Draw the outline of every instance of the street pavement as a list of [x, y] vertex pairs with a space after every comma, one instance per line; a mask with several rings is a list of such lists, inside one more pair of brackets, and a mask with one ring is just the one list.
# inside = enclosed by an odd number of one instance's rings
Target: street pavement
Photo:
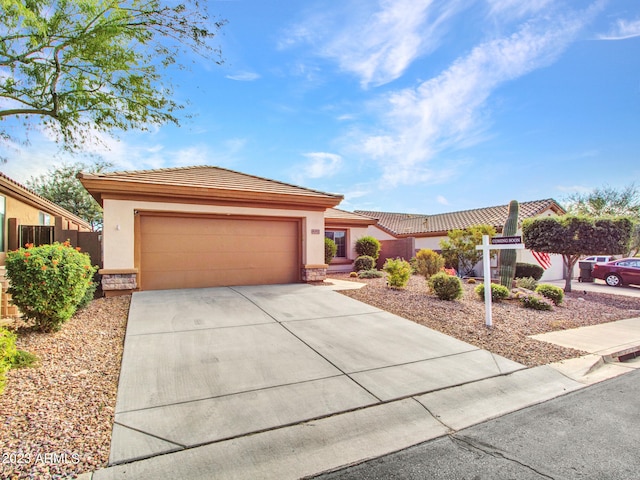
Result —
[[638, 450], [640, 439], [640, 371], [636, 371], [554, 399], [410, 448], [345, 469], [313, 477], [317, 480], [465, 479], [482, 480], [530, 479], [633, 480], [640, 478], [640, 457]]

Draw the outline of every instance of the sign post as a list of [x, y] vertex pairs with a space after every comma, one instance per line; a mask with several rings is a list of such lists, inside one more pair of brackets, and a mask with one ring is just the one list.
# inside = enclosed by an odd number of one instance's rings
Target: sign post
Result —
[[476, 250], [482, 250], [483, 254], [483, 268], [484, 284], [485, 306], [485, 323], [487, 327], [492, 327], [492, 302], [491, 287], [490, 250], [517, 249], [524, 249], [525, 247], [520, 236], [495, 237], [490, 240], [488, 235], [483, 235], [483, 239], [482, 244], [476, 246]]

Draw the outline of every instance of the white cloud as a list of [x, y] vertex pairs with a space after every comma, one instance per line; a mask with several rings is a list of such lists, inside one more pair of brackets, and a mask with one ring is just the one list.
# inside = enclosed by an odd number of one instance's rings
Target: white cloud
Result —
[[524, 24], [513, 34], [477, 45], [467, 56], [457, 59], [446, 71], [414, 88], [409, 88], [391, 93], [375, 106], [382, 119], [376, 132], [362, 138], [359, 145], [361, 151], [380, 162], [383, 172], [383, 182], [393, 185], [423, 182], [439, 182], [456, 174], [456, 165], [434, 165], [431, 169], [425, 166], [435, 155], [444, 151], [467, 147], [480, 140], [480, 136], [486, 127], [487, 101], [495, 90], [506, 83], [553, 62], [558, 58], [594, 13], [590, 10], [581, 15], [575, 12], [571, 18], [560, 17], [550, 25], [548, 19], [538, 23], [531, 21]]
[[254, 72], [244, 71], [230, 75], [226, 75], [225, 78], [237, 81], [254, 81], [262, 77], [258, 74]]
[[620, 19], [615, 23], [607, 34], [600, 35], [599, 38], [603, 40], [620, 40], [632, 38], [640, 36], [640, 18], [635, 20], [630, 20]]
[[314, 179], [330, 177], [339, 172], [342, 167], [342, 158], [340, 155], [324, 152], [310, 152], [303, 155], [309, 160], [304, 164], [298, 165], [292, 176], [295, 182], [299, 184], [304, 183], [305, 179]]
[[441, 195], [438, 195], [436, 198], [437, 203], [443, 205], [450, 205], [450, 203], [447, 198]]
[[318, 55], [335, 61], [342, 70], [357, 76], [363, 88], [382, 85], [400, 77], [415, 59], [436, 49], [443, 31], [443, 24], [454, 14], [462, 8], [463, 2], [456, 0], [449, 1], [443, 6], [432, 0], [423, 1], [407, 0], [379, 0], [377, 4], [370, 2], [347, 2], [340, 8], [333, 8], [331, 14], [325, 12], [309, 17], [302, 23], [294, 26], [284, 35], [279, 45], [280, 48], [288, 48], [302, 42], [311, 44]]
[[553, 4], [551, 0], [486, 0], [491, 14], [495, 16], [501, 16], [510, 19], [520, 18], [532, 14], [539, 12]]

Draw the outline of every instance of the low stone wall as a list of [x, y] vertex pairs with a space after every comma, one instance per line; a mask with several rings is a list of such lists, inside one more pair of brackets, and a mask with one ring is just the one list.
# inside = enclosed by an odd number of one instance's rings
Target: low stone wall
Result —
[[101, 281], [102, 289], [106, 296], [111, 296], [119, 294], [125, 294], [137, 289], [137, 272], [120, 272], [116, 273], [104, 271], [101, 271], [102, 279]]
[[323, 282], [326, 278], [328, 265], [307, 265], [302, 268], [301, 277], [302, 281], [307, 283], [314, 282]]

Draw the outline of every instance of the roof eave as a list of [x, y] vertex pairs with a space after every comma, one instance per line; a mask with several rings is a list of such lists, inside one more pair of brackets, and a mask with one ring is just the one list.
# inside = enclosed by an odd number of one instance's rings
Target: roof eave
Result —
[[101, 178], [83, 174], [79, 174], [78, 178], [90, 194], [102, 205], [105, 198], [109, 198], [127, 196], [133, 198], [147, 196], [152, 196], [162, 198], [168, 201], [175, 200], [184, 201], [190, 199], [201, 201], [214, 202], [218, 201], [229, 202], [256, 203], [271, 203], [280, 205], [303, 206], [315, 209], [320, 208], [332, 208], [339, 204], [344, 197], [340, 195], [301, 195], [226, 189], [178, 185], [162, 185], [146, 182], [122, 181], [115, 179]]

